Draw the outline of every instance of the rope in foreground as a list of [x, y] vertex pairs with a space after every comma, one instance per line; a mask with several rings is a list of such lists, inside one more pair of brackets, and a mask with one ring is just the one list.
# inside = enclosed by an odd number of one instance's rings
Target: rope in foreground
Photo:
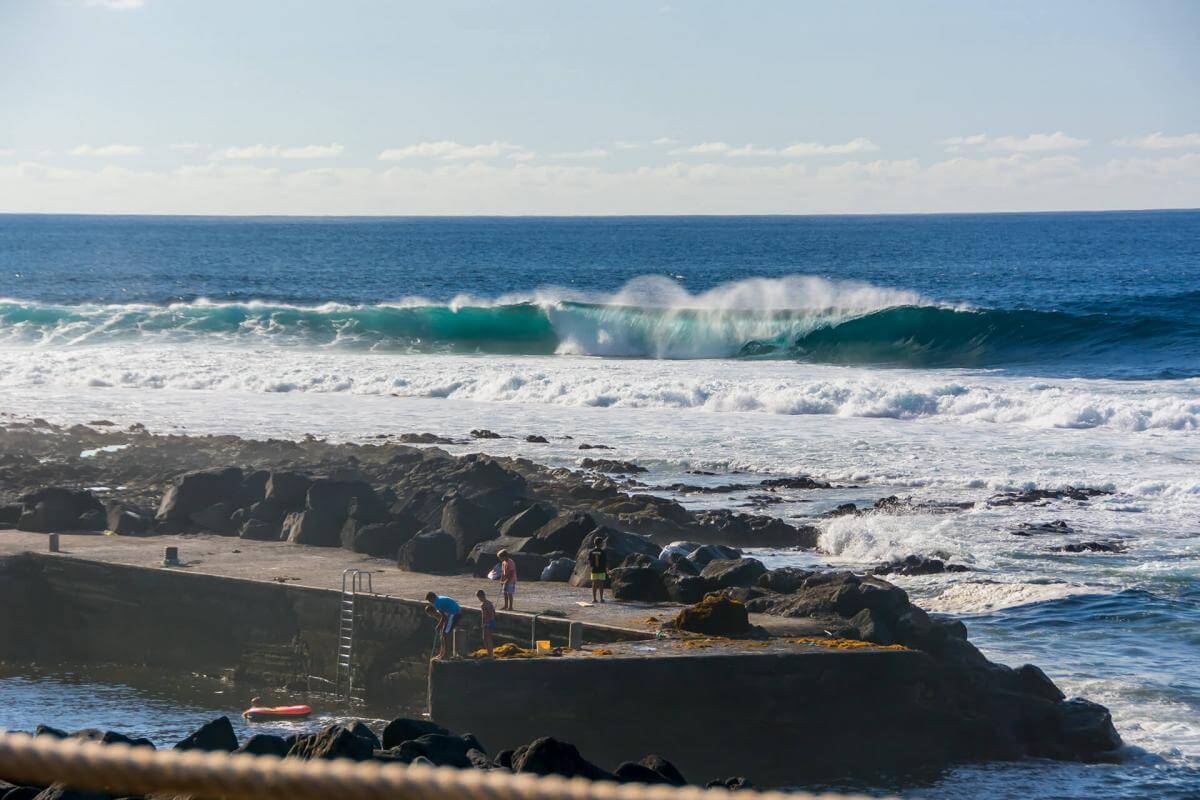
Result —
[[[281, 800], [327, 800], [331, 797], [380, 800], [700, 800], [710, 800], [730, 793], [723, 789], [681, 788], [509, 774], [505, 772], [330, 760], [312, 761], [240, 754], [185, 752], [31, 736], [24, 734], [0, 734], [0, 778], [39, 786], [62, 782], [74, 788], [118, 794], [172, 793], [213, 798], [251, 798]], [[816, 796], [804, 793], [738, 792], [750, 800], [802, 800]]]

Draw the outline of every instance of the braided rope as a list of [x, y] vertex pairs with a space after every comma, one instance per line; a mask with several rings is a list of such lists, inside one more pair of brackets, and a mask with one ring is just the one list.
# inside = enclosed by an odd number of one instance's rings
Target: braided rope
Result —
[[[75, 788], [115, 794], [171, 793], [214, 798], [255, 798], [259, 800], [327, 800], [332, 797], [368, 800], [711, 800], [729, 793], [725, 790], [599, 782], [550, 776], [514, 775], [503, 772], [332, 760], [312, 761], [240, 754], [158, 751], [149, 748], [13, 734], [0, 734], [0, 776], [8, 780], [40, 785], [63, 783]], [[746, 794], [753, 800], [804, 800], [815, 796], [802, 793], [757, 792]]]

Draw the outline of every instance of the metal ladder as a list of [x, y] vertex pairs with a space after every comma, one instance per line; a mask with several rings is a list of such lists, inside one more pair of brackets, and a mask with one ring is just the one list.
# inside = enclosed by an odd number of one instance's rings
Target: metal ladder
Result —
[[[353, 690], [353, 674], [352, 663], [354, 639], [355, 607], [355, 596], [365, 588], [366, 592], [373, 594], [371, 571], [351, 568], [343, 571], [339, 620], [334, 691], [340, 697], [351, 699]], [[346, 691], [342, 691], [344, 681]]]

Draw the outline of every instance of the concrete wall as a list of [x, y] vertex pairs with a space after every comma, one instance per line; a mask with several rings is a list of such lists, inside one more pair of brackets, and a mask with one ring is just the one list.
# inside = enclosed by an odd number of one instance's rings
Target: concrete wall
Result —
[[431, 674], [430, 703], [433, 719], [454, 730], [474, 732], [491, 752], [513, 748], [548, 734], [574, 743], [586, 757], [611, 770], [621, 762], [656, 753], [674, 761], [692, 782], [742, 774], [761, 784], [781, 786], [860, 772], [864, 769], [891, 769], [937, 765], [957, 754], [956, 736], [961, 724], [941, 707], [938, 671], [926, 655], [911, 651], [813, 651], [783, 654], [699, 655], [656, 657], [597, 657], [435, 664]]
[[[308, 676], [334, 679], [337, 629], [341, 597], [338, 591], [193, 573], [183, 569], [147, 568], [31, 553], [0, 560], [0, 601], [10, 613], [0, 616], [0, 659], [142, 665], [219, 675], [231, 670], [240, 679], [272, 686], [306, 683]], [[356, 601], [355, 682], [372, 699], [411, 698], [425, 693], [435, 628], [420, 602], [379, 595], [360, 595]], [[532, 621], [528, 615], [501, 614], [496, 638], [529, 645]], [[537, 621], [538, 637], [566, 644], [568, 621], [544, 617]], [[585, 642], [605, 642], [645, 636], [602, 626], [585, 626]], [[465, 650], [480, 646], [478, 611], [466, 610], [460, 645]]]

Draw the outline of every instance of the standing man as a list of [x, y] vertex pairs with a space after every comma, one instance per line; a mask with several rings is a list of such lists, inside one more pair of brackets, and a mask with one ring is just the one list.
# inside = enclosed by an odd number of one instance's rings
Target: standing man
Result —
[[606, 538], [598, 537], [594, 540], [592, 549], [588, 553], [592, 591], [593, 595], [593, 602], [604, 603], [604, 591], [607, 580], [607, 556], [605, 548], [607, 543]]
[[510, 611], [514, 610], [513, 606], [517, 580], [517, 573], [515, 563], [506, 549], [502, 549], [496, 554], [500, 560], [503, 605], [502, 610]]
[[426, 613], [437, 620], [441, 641], [440, 648], [435, 658], [443, 661], [451, 651], [450, 640], [461, 614], [461, 606], [449, 596], [441, 596], [429, 591], [426, 596], [428, 604]]

